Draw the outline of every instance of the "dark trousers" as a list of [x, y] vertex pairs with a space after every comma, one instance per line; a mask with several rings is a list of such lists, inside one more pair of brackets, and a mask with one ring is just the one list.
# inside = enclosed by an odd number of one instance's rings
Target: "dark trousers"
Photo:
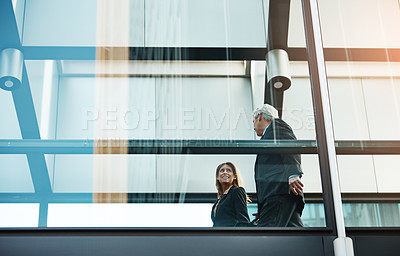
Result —
[[301, 216], [304, 204], [299, 196], [290, 195], [284, 195], [274, 196], [273, 198], [269, 198], [259, 205], [258, 214], [259, 212], [259, 220], [257, 226], [260, 227], [303, 227]]

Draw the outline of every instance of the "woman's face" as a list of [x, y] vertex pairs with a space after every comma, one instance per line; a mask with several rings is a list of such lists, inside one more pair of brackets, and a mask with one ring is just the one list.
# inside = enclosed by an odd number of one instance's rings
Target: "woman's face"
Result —
[[236, 178], [231, 167], [228, 165], [224, 164], [220, 169], [218, 173], [217, 179], [221, 184], [225, 183], [226, 184], [232, 185], [234, 180]]

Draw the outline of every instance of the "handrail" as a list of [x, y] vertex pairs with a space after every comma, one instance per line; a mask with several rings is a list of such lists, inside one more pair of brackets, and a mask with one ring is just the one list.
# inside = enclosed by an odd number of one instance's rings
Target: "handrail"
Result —
[[[55, 154], [121, 154], [121, 148], [127, 148], [126, 154], [266, 154], [270, 153], [289, 154], [318, 154], [317, 144], [315, 140], [281, 140], [277, 141], [269, 140], [206, 140], [174, 139], [140, 139], [118, 140], [50, 140], [24, 139], [4, 140], [0, 140], [0, 154], [21, 154], [32, 153]], [[350, 141], [335, 141], [336, 154], [341, 155], [368, 155], [383, 154], [388, 155], [392, 154], [396, 155], [400, 154], [400, 141], [396, 140], [367, 140], [357, 141], [354, 140]]]

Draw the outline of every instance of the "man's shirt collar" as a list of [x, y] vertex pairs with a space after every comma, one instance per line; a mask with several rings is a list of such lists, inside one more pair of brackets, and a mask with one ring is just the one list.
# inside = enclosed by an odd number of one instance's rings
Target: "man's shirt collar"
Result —
[[271, 122], [264, 130], [262, 135], [263, 137], [265, 133], [268, 128], [271, 124]]

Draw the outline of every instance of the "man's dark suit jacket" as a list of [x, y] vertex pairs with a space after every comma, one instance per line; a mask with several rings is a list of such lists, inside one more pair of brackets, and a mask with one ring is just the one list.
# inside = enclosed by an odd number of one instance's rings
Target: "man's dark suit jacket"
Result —
[[[301, 158], [300, 154], [258, 154], [255, 165], [255, 178], [257, 195], [259, 204], [264, 203], [267, 198], [273, 199], [275, 196], [291, 194], [294, 196], [293, 192], [291, 192], [288, 182], [289, 176], [294, 175], [302, 175], [303, 173], [301, 167]], [[264, 134], [261, 138], [263, 140], [295, 140], [297, 139], [289, 125], [281, 119], [273, 119], [271, 123]], [[303, 194], [300, 194], [300, 199], [304, 202]]]
[[[231, 187], [227, 194], [223, 194], [219, 200], [213, 205], [211, 215], [212, 220], [215, 227], [226, 227], [245, 226], [249, 226], [249, 218], [247, 208], [247, 199], [245, 190], [241, 187]], [[217, 207], [216, 211], [214, 216], [214, 211], [215, 207]]]

